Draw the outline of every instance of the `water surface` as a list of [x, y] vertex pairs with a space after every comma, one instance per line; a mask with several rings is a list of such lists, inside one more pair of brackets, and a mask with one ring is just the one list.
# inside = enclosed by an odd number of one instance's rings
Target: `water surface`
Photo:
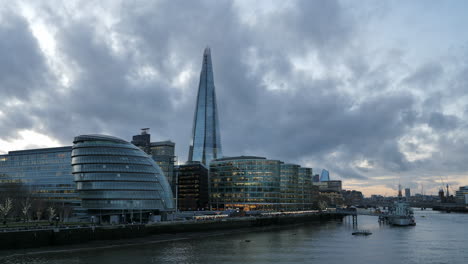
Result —
[[53, 263], [82, 264], [93, 263], [108, 264], [127, 263], [131, 264], [148, 263], [340, 263], [376, 263], [380, 264], [391, 263], [468, 263], [468, 214], [443, 213], [428, 210], [424, 211], [415, 211], [417, 225], [410, 227], [395, 227], [379, 224], [374, 216], [358, 216], [358, 228], [370, 230], [373, 234], [367, 237], [351, 235], [353, 228], [351, 221], [332, 221], [320, 224], [308, 224], [266, 231], [256, 231], [178, 241], [171, 241], [105, 249], [89, 250], [78, 252], [63, 252], [10, 257], [0, 261], [6, 263], [40, 263], [49, 264]]

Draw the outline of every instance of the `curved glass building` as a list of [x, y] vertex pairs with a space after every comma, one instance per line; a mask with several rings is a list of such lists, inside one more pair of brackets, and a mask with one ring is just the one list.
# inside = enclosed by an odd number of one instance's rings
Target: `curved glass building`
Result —
[[82, 200], [82, 207], [88, 210], [91, 215], [98, 215], [104, 221], [116, 222], [145, 218], [162, 211], [174, 211], [174, 205], [172, 192], [169, 184], [158, 165], [144, 152], [132, 144], [121, 139], [109, 136], [99, 135], [83, 135], [74, 138], [72, 153], [72, 172], [79, 196]]

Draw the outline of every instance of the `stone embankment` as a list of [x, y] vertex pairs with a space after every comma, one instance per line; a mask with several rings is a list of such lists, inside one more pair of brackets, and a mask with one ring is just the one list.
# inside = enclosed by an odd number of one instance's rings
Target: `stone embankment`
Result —
[[341, 218], [342, 216], [334, 214], [322, 213], [311, 213], [307, 214], [287, 215], [260, 216], [252, 217], [233, 217], [211, 220], [196, 220], [152, 223], [148, 224], [118, 225], [74, 227], [41, 229], [15, 230], [0, 230], [0, 250], [11, 249], [18, 249], [65, 245], [84, 243], [95, 241], [129, 239], [161, 234], [174, 234], [186, 232], [209, 231], [235, 229], [276, 225], [285, 225], [314, 222], [319, 221], [326, 221], [335, 218]]

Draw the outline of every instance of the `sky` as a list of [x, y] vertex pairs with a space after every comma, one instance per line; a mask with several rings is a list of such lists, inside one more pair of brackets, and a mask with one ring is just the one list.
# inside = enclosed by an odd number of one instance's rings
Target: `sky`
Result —
[[308, 0], [298, 1], [227, 1], [223, 0], [189, 1], [117, 1], [22, 1], [0, 0], [0, 154], [14, 150], [71, 145], [74, 137], [83, 134], [108, 134], [128, 140], [148, 126], [153, 140], [171, 140], [175, 142], [178, 161], [187, 159], [203, 52], [206, 46], [211, 47], [223, 152], [225, 156], [256, 155], [313, 168], [316, 174], [323, 168], [329, 169], [331, 179], [342, 179], [344, 188], [360, 190], [365, 194], [395, 195], [398, 183], [416, 193], [436, 194], [442, 183], [449, 183], [454, 190], [468, 183], [468, 23], [468, 2], [463, 0], [363, 1]]

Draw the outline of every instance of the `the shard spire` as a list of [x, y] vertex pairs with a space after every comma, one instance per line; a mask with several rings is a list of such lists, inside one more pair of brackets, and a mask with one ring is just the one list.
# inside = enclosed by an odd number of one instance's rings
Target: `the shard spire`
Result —
[[214, 81], [210, 48], [207, 47], [204, 51], [202, 69], [200, 75], [200, 79], [196, 105], [193, 125], [192, 138], [189, 151], [189, 161], [199, 161], [208, 166], [211, 160], [223, 157], [222, 156], [222, 148], [221, 148], [218, 116]]

